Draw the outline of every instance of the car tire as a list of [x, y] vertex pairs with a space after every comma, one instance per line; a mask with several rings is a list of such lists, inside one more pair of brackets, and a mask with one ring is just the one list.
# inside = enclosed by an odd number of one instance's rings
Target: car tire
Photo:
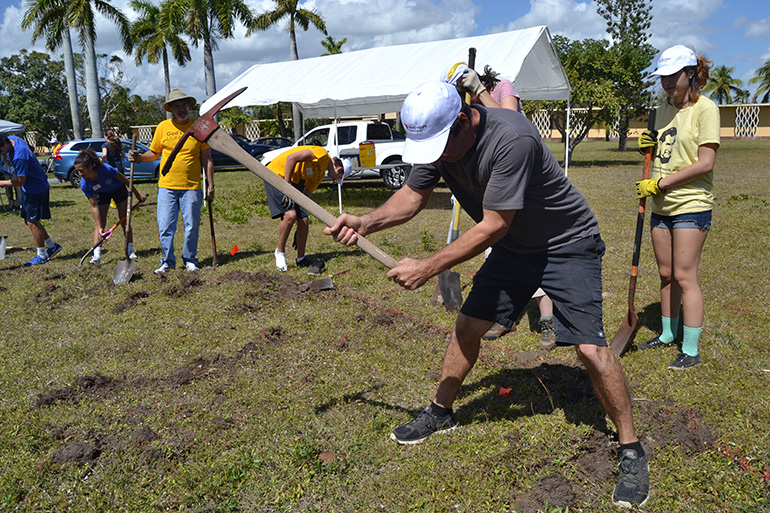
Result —
[[68, 173], [67, 177], [68, 181], [73, 187], [78, 188], [80, 187], [80, 181], [81, 179], [74, 167], [73, 167]]
[[401, 188], [405, 183], [411, 169], [411, 165], [404, 163], [400, 160], [391, 160], [391, 161], [383, 163], [388, 165], [399, 164], [401, 166], [390, 168], [381, 169], [381, 177], [386, 187], [390, 190], [396, 190]]

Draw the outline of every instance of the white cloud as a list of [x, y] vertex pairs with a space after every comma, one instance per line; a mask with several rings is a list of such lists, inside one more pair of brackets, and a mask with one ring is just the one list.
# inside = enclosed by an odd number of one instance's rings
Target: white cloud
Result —
[[506, 30], [515, 30], [540, 25], [547, 25], [552, 34], [558, 34], [574, 40], [579, 40], [588, 38], [599, 39], [606, 38], [606, 21], [597, 13], [596, 2], [584, 2], [569, 0], [530, 0], [530, 11], [507, 24]]
[[770, 35], [770, 17], [766, 17], [766, 18], [749, 23], [745, 33], [745, 37], [750, 38], [767, 39]]

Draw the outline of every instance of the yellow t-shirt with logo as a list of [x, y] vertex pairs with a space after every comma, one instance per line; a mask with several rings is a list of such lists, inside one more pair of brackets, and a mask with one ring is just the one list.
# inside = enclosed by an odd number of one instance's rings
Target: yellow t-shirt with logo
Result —
[[320, 184], [324, 178], [330, 162], [331, 158], [326, 150], [322, 146], [308, 146], [310, 145], [291, 148], [281, 153], [269, 163], [267, 167], [277, 175], [284, 179], [285, 171], [288, 156], [299, 151], [310, 150], [314, 155], [312, 161], [298, 163], [292, 175], [291, 182], [296, 184], [305, 179], [305, 187], [312, 193]]
[[[166, 176], [160, 174], [157, 187], [176, 190], [194, 190], [202, 188], [202, 166], [200, 156], [200, 151], [210, 148], [206, 143], [202, 143], [191, 136], [186, 141], [184, 145], [175, 158]], [[160, 165], [162, 170], [166, 160], [186, 130], [192, 125], [193, 121], [183, 124], [176, 123], [172, 118], [161, 122], [156, 129], [149, 149], [157, 154], [161, 154]]]
[[[720, 118], [719, 109], [713, 101], [701, 95], [696, 103], [685, 109], [679, 109], [667, 103], [657, 109], [655, 127], [658, 133], [658, 141], [656, 154], [651, 167], [650, 178], [657, 179], [670, 175], [698, 161], [698, 147], [705, 144], [720, 144]], [[652, 212], [661, 215], [670, 216], [688, 213], [712, 210], [714, 199], [712, 191], [713, 183], [713, 170], [707, 174], [687, 184], [670, 188], [657, 195], [652, 196]]]

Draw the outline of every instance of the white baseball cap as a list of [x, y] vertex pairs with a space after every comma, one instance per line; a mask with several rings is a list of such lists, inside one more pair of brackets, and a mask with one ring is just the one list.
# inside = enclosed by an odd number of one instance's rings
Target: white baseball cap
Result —
[[447, 67], [441, 74], [440, 79], [441, 80], [450, 84], [455, 85], [460, 77], [468, 72], [468, 68], [465, 62], [457, 62]]
[[438, 160], [441, 156], [448, 140], [450, 129], [461, 109], [462, 101], [457, 91], [453, 85], [440, 81], [431, 81], [423, 84], [411, 92], [404, 101], [400, 112], [401, 120], [407, 135], [402, 157], [405, 162], [416, 164], [432, 163]]
[[697, 66], [697, 56], [693, 50], [683, 45], [675, 45], [663, 51], [658, 59], [657, 68], [650, 76], [658, 75], [663, 76], [673, 75], [685, 67], [690, 66]]

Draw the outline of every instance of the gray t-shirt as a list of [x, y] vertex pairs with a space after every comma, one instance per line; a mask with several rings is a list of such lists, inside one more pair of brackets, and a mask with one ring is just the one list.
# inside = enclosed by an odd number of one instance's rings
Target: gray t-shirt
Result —
[[496, 210], [517, 210], [507, 234], [498, 244], [515, 253], [534, 253], [555, 250], [581, 239], [599, 233], [598, 223], [585, 198], [571, 183], [531, 122], [517, 112], [506, 109], [488, 109], [475, 105], [481, 116], [476, 143], [460, 161], [452, 163], [442, 162], [426, 165], [414, 165], [406, 184], [417, 191], [435, 187], [442, 177], [466, 212], [478, 223], [483, 219], [483, 209]]

